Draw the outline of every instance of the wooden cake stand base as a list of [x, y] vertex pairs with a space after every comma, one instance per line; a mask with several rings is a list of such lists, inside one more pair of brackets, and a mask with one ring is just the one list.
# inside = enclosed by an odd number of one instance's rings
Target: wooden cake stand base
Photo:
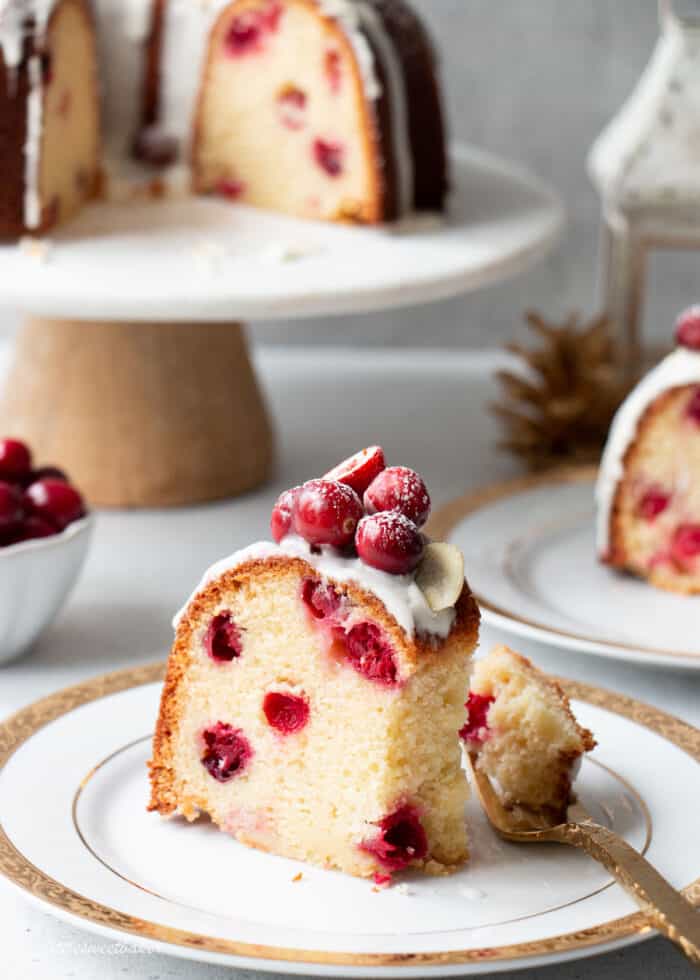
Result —
[[18, 337], [13, 362], [0, 401], [0, 432], [29, 441], [40, 464], [54, 463], [65, 468], [93, 505], [112, 507], [153, 507], [183, 505], [237, 495], [262, 483], [270, 473], [273, 455], [272, 429], [251, 362], [242, 325], [235, 323], [162, 323], [82, 322], [29, 317]]

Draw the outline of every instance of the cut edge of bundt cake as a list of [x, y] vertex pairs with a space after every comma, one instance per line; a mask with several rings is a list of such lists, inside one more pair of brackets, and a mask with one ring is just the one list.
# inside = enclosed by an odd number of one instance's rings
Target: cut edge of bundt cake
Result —
[[559, 685], [533, 665], [530, 660], [504, 646], [497, 646], [485, 658], [475, 661], [467, 704], [468, 721], [460, 733], [466, 748], [476, 760], [476, 766], [490, 778], [506, 806], [521, 806], [557, 821], [563, 818], [572, 796], [572, 786], [582, 756], [597, 745], [591, 732], [579, 725], [571, 709], [569, 700]]
[[[265, 544], [258, 559], [255, 547], [214, 568], [180, 617], [169, 663], [150, 765], [152, 792], [150, 808], [164, 815], [180, 813], [192, 821], [202, 812], [243, 843], [280, 855], [383, 881], [408, 865], [432, 873], [446, 873], [465, 863], [468, 853], [464, 807], [469, 793], [457, 733], [462, 724], [471, 655], [478, 638], [479, 609], [465, 583], [446, 637], [410, 636], [372, 588], [364, 588], [354, 579], [320, 574], [317, 554], [301, 559], [288, 541], [286, 550]], [[220, 782], [212, 767], [229, 765], [239, 775], [235, 781]], [[288, 734], [274, 730], [276, 712], [292, 726]]]
[[[194, 188], [201, 193], [211, 193], [307, 218], [373, 224], [398, 219], [416, 210], [442, 210], [447, 189], [447, 165], [443, 112], [432, 45], [421, 23], [404, 5], [351, 0], [232, 0], [222, 9], [210, 34], [195, 117], [192, 159]], [[250, 92], [256, 85], [263, 90], [251, 101]], [[307, 51], [309, 56], [299, 59], [299, 50]]]
[[[601, 561], [613, 568], [633, 574], [660, 588], [687, 594], [700, 592], [700, 352], [683, 343], [641, 380], [620, 408], [613, 422], [602, 460], [596, 487], [597, 517], [597, 549]], [[693, 322], [690, 310], [680, 318], [679, 324]]]
[[2, 158], [3, 181], [0, 190], [0, 238], [16, 238], [26, 233], [42, 234], [76, 213], [84, 203], [97, 195], [101, 178], [101, 153], [99, 91], [95, 28], [91, 8], [85, 0], [50, 0], [44, 3], [9, 3], [4, 10], [0, 30], [0, 117], [3, 121]]

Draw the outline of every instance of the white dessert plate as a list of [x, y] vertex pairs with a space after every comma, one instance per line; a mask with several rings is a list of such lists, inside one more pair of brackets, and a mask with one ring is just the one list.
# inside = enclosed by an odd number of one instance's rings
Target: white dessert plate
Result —
[[672, 667], [685, 670], [700, 670], [700, 597], [684, 596], [654, 589], [642, 581], [607, 568], [596, 560], [594, 496], [595, 470], [587, 466], [500, 483], [456, 500], [434, 515], [429, 530], [434, 537], [451, 540], [463, 550], [470, 584], [480, 604], [484, 621], [501, 633], [552, 647], [634, 662], [641, 665]]
[[460, 294], [514, 276], [548, 253], [563, 225], [563, 209], [557, 196], [524, 169], [472, 148], [458, 146], [453, 153], [453, 192], [446, 222], [433, 216], [395, 227], [364, 228], [303, 221], [214, 199], [185, 197], [120, 204], [100, 203], [86, 208], [76, 219], [52, 237], [48, 247], [19, 244], [0, 246], [0, 305], [39, 315], [89, 320], [180, 321], [288, 318], [348, 312], [358, 313], [425, 302]]
[[[434, 879], [411, 874], [389, 890], [376, 890], [372, 883], [275, 857], [241, 846], [203, 821], [192, 825], [146, 813], [148, 791], [146, 767], [164, 667], [157, 665], [118, 672], [58, 693], [20, 712], [0, 727], [0, 872], [47, 911], [114, 940], [193, 959], [260, 970], [321, 976], [414, 977], [482, 974], [581, 957], [638, 941], [651, 934], [642, 913], [600, 867], [578, 851], [554, 845], [511, 845], [497, 840], [473, 800], [469, 808], [473, 853], [469, 866], [452, 876]], [[592, 813], [644, 851], [672, 883], [700, 903], [700, 841], [694, 816], [700, 807], [700, 732], [665, 714], [626, 697], [576, 683], [564, 682], [582, 722], [594, 730], [600, 745], [582, 767], [577, 791]]]

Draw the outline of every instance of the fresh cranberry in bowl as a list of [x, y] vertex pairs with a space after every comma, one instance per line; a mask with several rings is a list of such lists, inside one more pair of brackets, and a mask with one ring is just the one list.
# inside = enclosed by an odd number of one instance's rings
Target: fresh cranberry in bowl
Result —
[[313, 545], [327, 545], [340, 549], [345, 548], [353, 542], [357, 526], [363, 515], [363, 508], [359, 496], [351, 487], [335, 481], [321, 480], [312, 480], [302, 486], [295, 497], [292, 522], [294, 530], [309, 543]]
[[85, 505], [82, 497], [78, 491], [71, 485], [62, 480], [52, 479], [41, 479], [29, 485], [25, 493], [25, 499], [28, 511], [53, 523], [60, 531], [85, 515]]
[[2, 481], [0, 485], [0, 540], [12, 538], [20, 531], [25, 515], [21, 491], [13, 484]]
[[9, 438], [0, 439], [0, 480], [11, 482], [20, 482], [31, 472], [32, 464], [32, 456], [29, 447], [21, 441]]
[[93, 523], [87, 514], [83, 499], [64, 472], [56, 467], [35, 467], [30, 448], [17, 440], [1, 439], [0, 444], [0, 467], [10, 478], [0, 477], [0, 663], [12, 660], [28, 650], [57, 614], [75, 583], [87, 555]]

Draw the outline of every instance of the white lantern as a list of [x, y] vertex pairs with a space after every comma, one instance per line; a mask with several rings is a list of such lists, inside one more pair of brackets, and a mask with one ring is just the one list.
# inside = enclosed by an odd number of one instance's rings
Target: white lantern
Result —
[[640, 368], [642, 357], [640, 325], [644, 294], [646, 261], [650, 250], [658, 248], [700, 248], [700, 16], [674, 10], [671, 0], [660, 0], [660, 38], [647, 66], [629, 99], [595, 142], [589, 155], [589, 173], [602, 198], [604, 244], [603, 281], [605, 308], [618, 334], [624, 369], [633, 372]]

